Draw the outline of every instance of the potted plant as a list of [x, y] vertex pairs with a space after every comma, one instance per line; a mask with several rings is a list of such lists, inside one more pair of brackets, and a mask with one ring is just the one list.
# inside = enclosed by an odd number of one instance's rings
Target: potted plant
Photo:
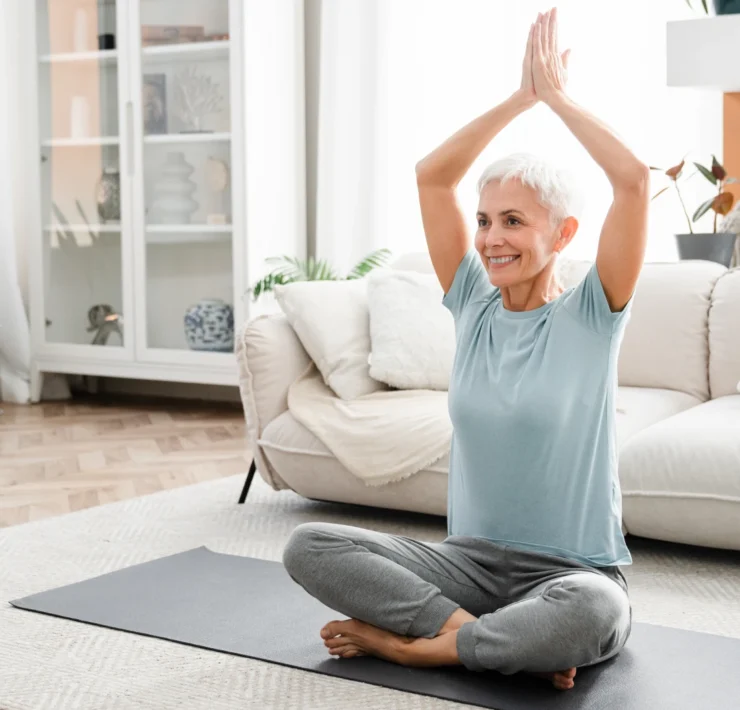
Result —
[[[651, 167], [664, 173], [674, 186], [688, 223], [689, 233], [676, 234], [680, 259], [700, 259], [717, 262], [729, 268], [737, 235], [729, 232], [717, 232], [717, 215], [727, 215], [731, 210], [735, 201], [734, 195], [725, 189], [726, 184], [739, 182], [736, 178], [728, 177], [726, 171], [713, 154], [711, 170], [694, 161], [698, 172], [717, 188], [718, 193], [698, 206], [690, 219], [679, 188], [679, 181], [684, 173], [685, 160], [665, 171], [661, 168]], [[712, 209], [714, 213], [713, 231], [709, 233], [695, 233], [691, 225]], [[670, 184], [654, 195], [652, 200], [671, 188]]]
[[359, 262], [346, 277], [340, 277], [326, 260], [316, 260], [312, 257], [301, 259], [287, 256], [273, 257], [266, 259], [266, 263], [277, 264], [274, 269], [247, 291], [252, 293], [253, 301], [257, 301], [261, 294], [271, 291], [275, 285], [281, 285], [297, 281], [340, 280], [349, 280], [362, 278], [374, 268], [384, 265], [391, 254], [390, 250], [383, 248], [370, 253]]
[[[732, 14], [740, 13], [740, 0], [713, 0], [714, 9], [717, 15]], [[709, 11], [707, 3], [707, 0], [701, 0], [701, 5], [706, 15], [708, 15]], [[693, 7], [690, 0], [686, 0], [687, 4], [693, 9]]]

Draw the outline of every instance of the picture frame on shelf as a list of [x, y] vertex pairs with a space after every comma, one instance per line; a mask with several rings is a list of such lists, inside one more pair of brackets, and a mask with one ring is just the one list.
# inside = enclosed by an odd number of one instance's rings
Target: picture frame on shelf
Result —
[[166, 77], [165, 73], [149, 73], [142, 76], [142, 105], [144, 133], [148, 135], [157, 134], [164, 134], [168, 133], [167, 108]]

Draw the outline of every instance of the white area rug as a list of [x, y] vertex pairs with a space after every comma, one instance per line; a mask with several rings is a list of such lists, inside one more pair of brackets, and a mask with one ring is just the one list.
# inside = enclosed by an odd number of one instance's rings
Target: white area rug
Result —
[[[273, 492], [257, 475], [245, 506], [235, 504], [244, 479], [242, 475], [66, 515], [0, 531], [0, 710], [77, 710], [169, 709], [210, 710], [254, 708], [296, 710], [412, 710], [473, 707], [189, 647], [13, 609], [9, 600], [203, 545], [217, 551], [279, 561], [284, 544], [298, 523], [322, 520], [360, 526], [439, 542], [446, 536], [445, 519], [402, 512], [309, 501], [290, 491]], [[635, 620], [740, 637], [740, 553], [648, 541], [627, 536], [635, 564], [623, 568], [630, 587]]]

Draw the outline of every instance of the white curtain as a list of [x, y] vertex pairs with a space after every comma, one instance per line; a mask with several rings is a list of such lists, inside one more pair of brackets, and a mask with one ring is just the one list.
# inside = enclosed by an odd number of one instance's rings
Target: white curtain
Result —
[[[322, 7], [317, 162], [316, 253], [345, 269], [371, 249], [386, 246], [396, 254], [426, 249], [419, 212], [414, 171], [415, 163], [463, 125], [508, 96], [519, 85], [522, 57], [529, 24], [545, 6], [538, 0], [402, 0], [323, 0]], [[675, 0], [623, 0], [618, 3], [597, 3], [590, 0], [559, 0], [561, 45], [572, 48], [569, 91], [573, 98], [609, 124], [648, 164], [669, 167], [690, 152], [690, 159], [709, 162], [711, 153], [722, 156], [722, 93], [666, 87], [665, 47], [666, 21], [694, 16], [686, 4]], [[575, 169], [581, 180], [586, 206], [578, 235], [568, 248], [570, 258], [594, 259], [601, 225], [611, 200], [610, 186], [599, 168], [563, 124], [547, 107], [540, 105], [515, 120], [488, 147], [459, 186], [459, 197], [473, 233], [477, 200], [475, 184], [485, 165], [497, 157], [522, 149], [544, 155]], [[685, 217], [672, 191], [652, 203], [648, 261], [672, 261], [677, 258], [673, 233], [686, 231]], [[684, 185], [686, 203], [696, 205], [711, 195], [712, 187], [698, 176]], [[654, 191], [665, 185], [661, 175], [654, 176]]]
[[6, 22], [8, 15], [3, 12], [0, 16], [4, 27], [0, 34], [2, 45], [0, 49], [0, 167], [0, 262], [0, 400], [25, 403], [30, 399], [30, 345], [28, 324], [19, 285], [16, 252], [16, 237], [14, 227], [13, 168], [15, 157], [12, 147], [12, 117], [9, 113], [17, 103], [11, 99], [11, 55], [16, 45], [8, 41], [14, 28]]

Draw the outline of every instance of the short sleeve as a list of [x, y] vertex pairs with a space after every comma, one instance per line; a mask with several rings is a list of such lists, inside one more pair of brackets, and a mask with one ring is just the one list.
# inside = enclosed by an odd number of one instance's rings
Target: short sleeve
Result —
[[457, 269], [451, 286], [448, 292], [443, 296], [442, 303], [452, 314], [456, 320], [467, 304], [473, 301], [485, 298], [496, 289], [490, 282], [479, 255], [475, 250], [469, 250], [464, 255]]
[[565, 301], [565, 307], [578, 321], [591, 330], [603, 334], [611, 334], [623, 328], [629, 320], [634, 299], [634, 293], [622, 310], [613, 312], [610, 307], [595, 263], [594, 261], [583, 280], [574, 288]]

